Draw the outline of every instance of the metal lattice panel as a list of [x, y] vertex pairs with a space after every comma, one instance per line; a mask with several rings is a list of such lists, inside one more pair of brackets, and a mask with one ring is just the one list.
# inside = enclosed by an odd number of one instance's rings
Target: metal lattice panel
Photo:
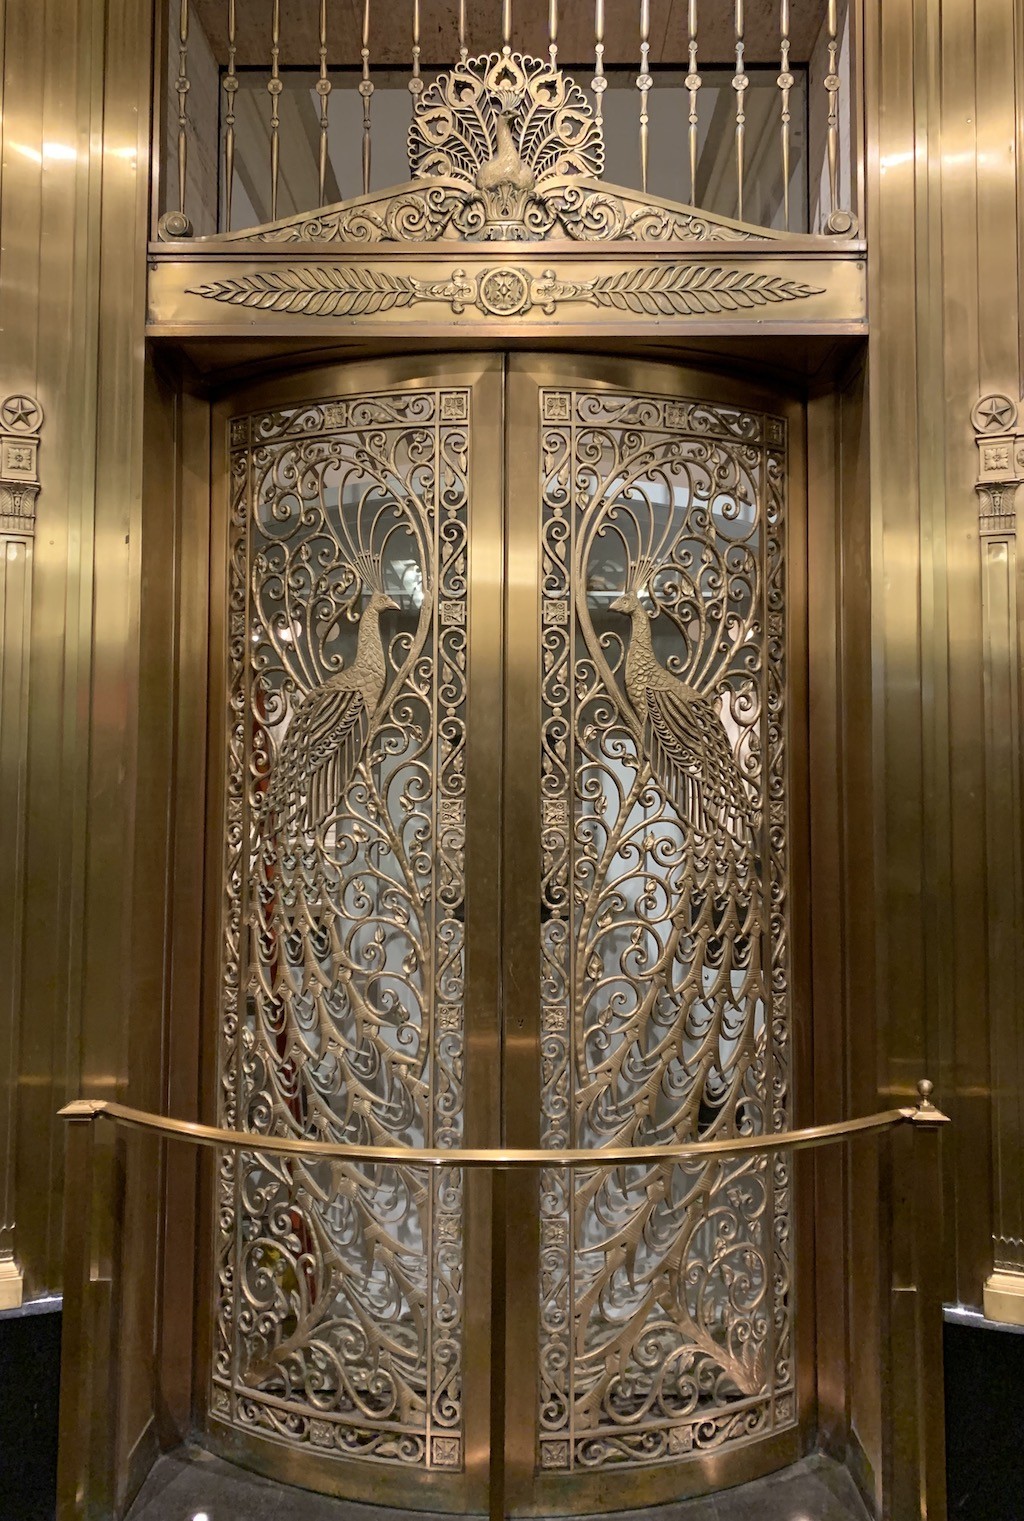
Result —
[[[653, 1144], [783, 1128], [789, 1117], [785, 668], [785, 424], [770, 416], [673, 399], [562, 389], [542, 392], [543, 866], [541, 939], [543, 1104], [542, 1144], [554, 1147]], [[654, 1463], [790, 1425], [795, 1419], [789, 1293], [789, 1166], [780, 1160], [578, 1173], [550, 1170], [541, 1183], [540, 1466], [549, 1471]]]
[[[458, 1146], [462, 1132], [464, 763], [468, 392], [412, 389], [235, 419], [231, 424], [230, 701], [221, 1119], [233, 1128], [364, 1143]], [[253, 1154], [220, 1173], [219, 1309], [211, 1411], [222, 1420], [284, 1441], [395, 1464], [459, 1469], [462, 1463], [462, 1172], [300, 1163]]]

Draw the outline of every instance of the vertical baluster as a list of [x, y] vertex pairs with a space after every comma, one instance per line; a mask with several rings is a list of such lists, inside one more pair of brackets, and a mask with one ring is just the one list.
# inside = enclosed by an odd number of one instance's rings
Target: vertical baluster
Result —
[[745, 122], [744, 100], [749, 81], [745, 70], [744, 57], [744, 0], [735, 0], [735, 43], [736, 71], [733, 81], [733, 86], [736, 93], [735, 147], [737, 174], [737, 194], [738, 218], [742, 221], [744, 213]]
[[271, 36], [271, 76], [267, 87], [271, 100], [270, 135], [271, 221], [275, 221], [277, 217], [280, 147], [279, 139], [280, 117], [280, 95], [283, 87], [280, 75], [280, 0], [273, 0]]
[[459, 0], [458, 23], [459, 57], [461, 62], [466, 63], [468, 56], [466, 17], [466, 0]]
[[225, 96], [225, 133], [224, 156], [225, 198], [225, 231], [231, 231], [235, 148], [235, 99], [238, 87], [236, 67], [237, 42], [236, 33], [236, 0], [228, 0], [228, 63], [223, 85]]
[[595, 97], [595, 115], [599, 121], [603, 114], [603, 95], [607, 86], [604, 68], [604, 0], [595, 0], [595, 71], [591, 86]]
[[413, 114], [415, 113], [417, 99], [422, 90], [423, 86], [421, 77], [420, 0], [412, 0], [412, 70], [408, 86], [412, 100]]
[[502, 36], [503, 48], [507, 51], [511, 49], [512, 20], [512, 0], [502, 0]]
[[180, 0], [179, 17], [179, 70], [175, 86], [178, 100], [178, 211], [184, 221], [185, 215], [187, 168], [187, 119], [186, 100], [190, 85], [188, 67], [189, 0]]
[[320, 0], [319, 31], [319, 61], [320, 67], [317, 88], [320, 100], [319, 164], [318, 168], [319, 204], [321, 208], [325, 203], [325, 190], [328, 159], [329, 111], [329, 98], [332, 87], [328, 74], [327, 17], [327, 0]]
[[648, 183], [649, 145], [649, 125], [648, 96], [653, 81], [649, 69], [650, 0], [640, 0], [640, 66], [637, 81], [640, 98], [639, 132], [640, 146], [641, 184], [643, 192], [647, 193]]
[[827, 140], [827, 157], [830, 203], [830, 220], [835, 217], [839, 209], [839, 139], [838, 120], [840, 79], [838, 71], [838, 20], [836, 0], [829, 0], [827, 15], [828, 39], [828, 72], [824, 82], [828, 97]]
[[362, 60], [362, 78], [359, 82], [359, 93], [362, 97], [362, 193], [370, 196], [370, 133], [373, 128], [370, 103], [373, 98], [373, 81], [370, 77], [370, 0], [362, 0], [362, 46], [358, 53]]
[[781, 68], [777, 81], [781, 94], [781, 142], [785, 230], [790, 231], [790, 97], [794, 79], [789, 67], [790, 45], [790, 0], [781, 0], [780, 28], [781, 32], [780, 49]]
[[688, 11], [688, 72], [685, 83], [689, 96], [688, 136], [690, 178], [690, 203], [696, 207], [697, 163], [699, 135], [697, 100], [702, 81], [698, 69], [697, 0], [689, 0]]
[[553, 71], [557, 68], [558, 6], [558, 0], [550, 0], [548, 28], [549, 32], [549, 54], [550, 64]]

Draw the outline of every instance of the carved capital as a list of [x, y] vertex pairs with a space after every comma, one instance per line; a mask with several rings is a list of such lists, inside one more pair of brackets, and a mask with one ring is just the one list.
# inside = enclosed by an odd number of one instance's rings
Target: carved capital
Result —
[[1000, 393], [988, 393], [973, 408], [971, 417], [977, 451], [977, 476], [975, 486], [979, 499], [979, 526], [982, 534], [1004, 536], [1016, 534], [1016, 492], [1024, 480], [1024, 433], [1021, 429], [1018, 404], [1009, 397]]
[[0, 404], [0, 534], [22, 537], [34, 534], [36, 501], [39, 491], [38, 459], [43, 413], [40, 404], [30, 395], [17, 393], [7, 396]]

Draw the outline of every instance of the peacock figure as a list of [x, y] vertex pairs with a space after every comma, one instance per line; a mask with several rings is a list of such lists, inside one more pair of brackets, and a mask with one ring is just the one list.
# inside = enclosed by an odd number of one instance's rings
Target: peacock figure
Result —
[[297, 702], [273, 771], [267, 795], [267, 815], [282, 825], [297, 824], [307, 832], [314, 832], [331, 814], [343, 798], [366, 747], [384, 696], [387, 667], [379, 620], [384, 611], [397, 609], [397, 603], [385, 592], [379, 558], [362, 551], [353, 556], [352, 564], [369, 596], [359, 620], [356, 649], [353, 662], [308, 691]]
[[640, 597], [657, 570], [651, 558], [641, 556], [633, 565], [624, 593], [612, 602], [611, 608], [631, 618], [631, 636], [625, 662], [625, 687], [643, 751], [662, 790], [681, 819], [706, 836], [717, 824], [739, 844], [749, 843], [752, 830], [751, 806], [747, 787], [741, 778], [723, 722], [711, 700], [658, 662], [653, 646], [651, 623], [658, 615], [658, 602], [652, 597], [653, 611], [649, 614]]

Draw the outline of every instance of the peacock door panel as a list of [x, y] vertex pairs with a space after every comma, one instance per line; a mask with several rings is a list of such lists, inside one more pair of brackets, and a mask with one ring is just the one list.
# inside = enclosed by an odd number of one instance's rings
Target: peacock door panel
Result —
[[[786, 421], [738, 406], [573, 384], [536, 389], [540, 445], [541, 860], [539, 942], [542, 1146], [593, 1147], [679, 1142], [786, 1128], [790, 1115], [786, 697]], [[796, 1420], [791, 1312], [790, 1160], [569, 1172], [551, 1167], [541, 1179], [538, 1464], [544, 1474], [582, 1474], [676, 1462], [790, 1429]]]
[[[458, 1148], [465, 1143], [467, 722], [472, 386], [422, 382], [265, 407], [230, 419], [229, 725], [219, 1104], [221, 1124], [271, 1135], [367, 1144]], [[463, 1172], [273, 1158], [255, 1151], [221, 1164], [218, 1181], [216, 1317], [209, 1413], [214, 1424], [317, 1458], [459, 1477], [465, 1467], [465, 1217]]]

